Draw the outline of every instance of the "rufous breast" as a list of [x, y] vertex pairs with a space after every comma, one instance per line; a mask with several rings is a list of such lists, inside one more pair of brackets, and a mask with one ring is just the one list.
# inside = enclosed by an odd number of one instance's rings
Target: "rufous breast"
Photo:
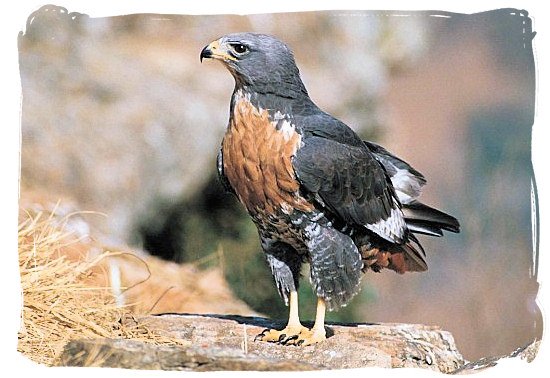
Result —
[[313, 210], [313, 206], [299, 195], [299, 185], [292, 164], [292, 158], [300, 146], [301, 137], [290, 122], [285, 120], [277, 127], [277, 122], [270, 120], [269, 113], [265, 110], [256, 108], [247, 99], [243, 98], [235, 101], [232, 115], [222, 144], [223, 162], [224, 173], [241, 201], [251, 215], [266, 214], [275, 214], [281, 211], [290, 215], [294, 210], [307, 211]]

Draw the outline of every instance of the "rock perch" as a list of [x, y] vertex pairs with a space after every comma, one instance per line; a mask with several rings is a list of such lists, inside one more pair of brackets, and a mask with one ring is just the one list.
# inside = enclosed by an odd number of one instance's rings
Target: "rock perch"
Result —
[[403, 324], [327, 324], [327, 340], [323, 343], [304, 347], [286, 346], [254, 341], [255, 336], [266, 328], [283, 328], [285, 323], [258, 317], [246, 317], [227, 315], [193, 315], [168, 314], [141, 317], [136, 320], [152, 331], [183, 340], [185, 346], [154, 345], [132, 340], [76, 340], [68, 343], [58, 361], [59, 366], [94, 366], [141, 369], [209, 371], [222, 370], [307, 370], [376, 367], [396, 368], [401, 367], [419, 367], [449, 374], [464, 365], [465, 361], [457, 349], [452, 335], [434, 326]]

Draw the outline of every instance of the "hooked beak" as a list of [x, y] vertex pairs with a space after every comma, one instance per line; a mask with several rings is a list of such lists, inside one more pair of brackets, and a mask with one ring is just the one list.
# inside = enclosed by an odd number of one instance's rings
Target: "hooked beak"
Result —
[[220, 40], [217, 40], [210, 43], [210, 44], [203, 48], [200, 54], [200, 61], [202, 62], [203, 58], [206, 59], [215, 59], [223, 61], [235, 61], [237, 60], [234, 56], [230, 55], [225, 47], [220, 42]]

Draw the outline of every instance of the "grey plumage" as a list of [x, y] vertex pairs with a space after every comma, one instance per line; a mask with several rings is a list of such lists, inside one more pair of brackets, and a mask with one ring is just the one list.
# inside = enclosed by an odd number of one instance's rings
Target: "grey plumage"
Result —
[[289, 292], [297, 290], [299, 284], [300, 272], [304, 257], [299, 254], [293, 247], [286, 243], [270, 239], [261, 238], [261, 244], [265, 254], [280, 295], [288, 306]]
[[352, 239], [348, 236], [330, 227], [325, 227], [318, 225], [312, 225], [319, 228], [316, 235], [309, 240], [308, 244], [308, 248], [310, 252], [310, 279], [314, 290], [317, 296], [325, 299], [328, 310], [334, 310], [346, 305], [359, 291], [363, 265], [360, 254]]

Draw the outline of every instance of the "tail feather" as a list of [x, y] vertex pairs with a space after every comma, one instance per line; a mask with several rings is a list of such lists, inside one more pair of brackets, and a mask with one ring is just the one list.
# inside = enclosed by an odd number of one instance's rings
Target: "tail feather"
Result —
[[405, 253], [405, 259], [407, 266], [407, 271], [424, 271], [428, 269], [428, 267], [425, 258], [426, 254], [423, 248], [417, 238], [413, 235], [409, 234], [409, 242], [402, 247]]
[[457, 219], [443, 212], [417, 201], [406, 204], [402, 208], [407, 226], [411, 232], [408, 237], [410, 241], [402, 247], [405, 253], [405, 257], [407, 262], [407, 271], [423, 271], [427, 269], [427, 265], [424, 258], [425, 252], [423, 248], [414, 233], [423, 234], [433, 236], [442, 236], [444, 230], [456, 233], [460, 231], [460, 225]]
[[431, 236], [440, 237], [444, 235], [440, 227], [431, 224], [427, 222], [424, 222], [407, 219], [406, 221], [408, 229], [412, 232]]
[[404, 204], [402, 209], [404, 214], [405, 220], [409, 229], [413, 232], [435, 236], [443, 236], [443, 230], [458, 233], [460, 230], [460, 225], [457, 219], [443, 212], [426, 205], [418, 201], [414, 201], [405, 205]]

